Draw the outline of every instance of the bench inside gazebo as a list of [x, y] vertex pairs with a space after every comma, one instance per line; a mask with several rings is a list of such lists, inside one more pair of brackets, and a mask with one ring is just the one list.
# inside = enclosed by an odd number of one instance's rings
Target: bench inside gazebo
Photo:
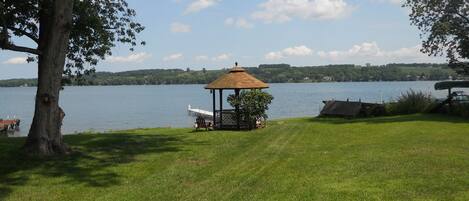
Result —
[[[217, 79], [206, 86], [205, 89], [209, 89], [213, 97], [213, 121], [214, 129], [223, 130], [241, 130], [255, 128], [255, 121], [248, 121], [242, 114], [238, 105], [233, 109], [223, 109], [223, 90], [234, 90], [235, 96], [239, 97], [240, 91], [248, 89], [264, 89], [269, 87], [267, 84], [259, 80], [248, 73], [246, 71], [244, 68], [239, 67], [236, 62], [234, 67], [227, 73], [221, 76]], [[217, 90], [219, 94], [219, 108], [217, 111], [216, 104], [216, 94]]]

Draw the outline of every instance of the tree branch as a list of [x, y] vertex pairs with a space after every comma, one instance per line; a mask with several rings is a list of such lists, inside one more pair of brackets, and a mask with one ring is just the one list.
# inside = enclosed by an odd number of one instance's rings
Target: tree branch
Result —
[[116, 30], [119, 28], [117, 27], [104, 26], [101, 28], [108, 30]]
[[14, 51], [19, 52], [23, 52], [38, 55], [40, 55], [40, 51], [36, 49], [21, 46], [17, 46], [13, 44], [9, 43], [2, 43], [4, 44], [0, 44], [0, 48], [2, 49]]
[[456, 14], [462, 18], [468, 23], [469, 23], [469, 18], [467, 16], [460, 14], [462, 13], [456, 12]]
[[20, 33], [29, 38], [38, 44], [39, 42], [39, 37], [36, 35], [32, 33], [30, 33], [26, 31], [12, 26], [8, 26], [7, 28], [13, 31], [19, 32]]

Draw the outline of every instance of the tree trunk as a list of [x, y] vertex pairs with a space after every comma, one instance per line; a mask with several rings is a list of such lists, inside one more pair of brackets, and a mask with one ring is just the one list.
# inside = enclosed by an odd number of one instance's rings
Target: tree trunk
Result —
[[63, 142], [63, 138], [61, 132], [62, 121], [64, 114], [62, 110], [59, 106], [59, 96], [61, 88], [61, 81], [65, 63], [65, 59], [68, 49], [70, 32], [72, 27], [73, 0], [43, 0], [40, 4], [39, 20], [40, 25], [39, 36], [39, 44], [38, 48], [40, 52], [38, 63], [38, 84], [35, 105], [35, 111], [32, 123], [24, 149], [31, 154], [47, 155], [64, 154], [69, 152], [68, 146]]

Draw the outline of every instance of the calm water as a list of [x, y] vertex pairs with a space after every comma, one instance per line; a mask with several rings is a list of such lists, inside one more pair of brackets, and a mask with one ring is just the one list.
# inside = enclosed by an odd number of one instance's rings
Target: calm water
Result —
[[[157, 127], [188, 127], [192, 125], [193, 119], [187, 115], [187, 108], [189, 104], [196, 108], [205, 109], [211, 111], [212, 98], [208, 90], [204, 90], [204, 85], [165, 85], [163, 86], [102, 86], [80, 87], [68, 87], [61, 93], [61, 104], [66, 113], [63, 126], [63, 132], [69, 134], [82, 131], [103, 131], [134, 128]], [[291, 84], [272, 84], [268, 90], [275, 98], [269, 110], [269, 115], [271, 119], [294, 117], [313, 116], [318, 114], [323, 100], [334, 99], [344, 100], [348, 98], [355, 100], [361, 99], [362, 101], [373, 102], [389, 101], [410, 89], [418, 90], [432, 93], [435, 97], [444, 97], [446, 92], [433, 90], [434, 82], [356, 82], [354, 83], [325, 83]], [[0, 88], [0, 119], [15, 115], [22, 120], [21, 130], [13, 135], [17, 136], [26, 135], [32, 119], [34, 107], [35, 88]], [[229, 106], [226, 102], [223, 106]]]

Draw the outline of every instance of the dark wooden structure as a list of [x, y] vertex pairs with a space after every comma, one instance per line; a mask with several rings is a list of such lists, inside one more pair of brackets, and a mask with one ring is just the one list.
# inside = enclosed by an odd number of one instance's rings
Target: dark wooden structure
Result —
[[[234, 67], [227, 73], [221, 76], [217, 79], [206, 86], [205, 89], [209, 89], [213, 96], [213, 119], [214, 129], [231, 130], [238, 130], [252, 128], [249, 124], [253, 122], [247, 122], [242, 116], [239, 109], [239, 106], [236, 106], [234, 110], [233, 109], [229, 110], [223, 109], [223, 90], [234, 90], [236, 96], [239, 96], [240, 91], [244, 89], [264, 89], [269, 87], [267, 84], [257, 79], [248, 73], [243, 68], [239, 67], [236, 62]], [[216, 109], [216, 91], [220, 92], [219, 93], [219, 110]]]
[[452, 96], [452, 89], [455, 88], [469, 88], [469, 81], [443, 81], [435, 84], [435, 90], [448, 90], [448, 97]]
[[324, 117], [330, 116], [333, 117], [345, 117], [347, 118], [364, 117], [381, 116], [385, 114], [385, 108], [383, 104], [370, 103], [366, 103], [359, 101], [358, 102], [352, 101], [342, 101], [332, 100], [330, 101], [322, 101], [325, 105], [321, 111], [319, 116]]
[[445, 106], [448, 105], [447, 109], [452, 110], [453, 104], [462, 102], [458, 101], [458, 97], [460, 98], [466, 96], [467, 98], [467, 95], [461, 94], [457, 91], [452, 91], [454, 87], [455, 88], [469, 88], [469, 81], [443, 81], [435, 84], [435, 87], [434, 85], [435, 90], [448, 90], [448, 95], [446, 99], [438, 103], [435, 107], [431, 109], [431, 112], [447, 112], [449, 111], [445, 111]]

